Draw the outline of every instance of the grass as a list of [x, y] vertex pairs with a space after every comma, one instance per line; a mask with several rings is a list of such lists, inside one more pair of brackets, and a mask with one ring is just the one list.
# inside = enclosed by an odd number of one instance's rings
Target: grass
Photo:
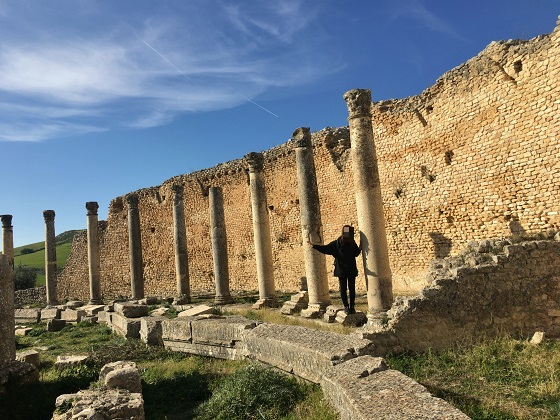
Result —
[[[172, 352], [160, 347], [148, 347], [140, 340], [127, 340], [111, 332], [106, 326], [84, 323], [75, 325], [69, 325], [59, 332], [47, 332], [44, 324], [35, 324], [28, 336], [16, 336], [16, 345], [18, 350], [34, 348], [39, 349], [41, 356], [40, 383], [13, 388], [0, 395], [1, 417], [13, 419], [50, 419], [55, 408], [54, 403], [59, 395], [98, 386], [97, 380], [100, 368], [107, 363], [119, 360], [134, 360], [141, 373], [146, 419], [198, 419], [197, 407], [209, 400], [214, 392], [227, 384], [226, 378], [252, 365], [250, 361], [230, 361]], [[337, 419], [336, 412], [324, 401], [319, 387], [304, 382], [282, 372], [280, 382], [285, 380], [297, 388], [297, 398], [293, 399], [284, 414], [284, 419]], [[87, 366], [57, 371], [54, 367], [57, 355], [86, 354], [90, 357]], [[260, 387], [263, 394], [268, 392], [268, 387]]]
[[560, 417], [560, 343], [551, 341], [538, 345], [505, 337], [480, 343], [470, 348], [457, 348], [437, 353], [429, 352], [419, 355], [389, 355], [386, 359], [392, 368], [399, 370], [425, 386], [433, 394], [449, 402], [474, 419], [513, 419], [522, 418], [555, 419]]

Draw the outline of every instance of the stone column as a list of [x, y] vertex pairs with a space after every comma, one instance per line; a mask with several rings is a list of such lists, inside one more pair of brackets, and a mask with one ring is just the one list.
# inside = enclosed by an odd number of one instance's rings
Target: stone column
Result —
[[356, 89], [344, 93], [344, 99], [348, 106], [351, 147], [351, 155], [358, 221], [361, 241], [364, 271], [366, 277], [368, 308], [368, 318], [372, 321], [378, 321], [386, 316], [386, 312], [391, 306], [393, 301], [392, 288], [392, 278], [389, 260], [379, 174], [373, 134], [371, 108], [371, 90]]
[[307, 245], [308, 241], [318, 245], [323, 243], [323, 236], [319, 198], [310, 132], [309, 128], [298, 128], [292, 135], [295, 148], [300, 214], [304, 254], [309, 300], [308, 308], [301, 311], [301, 316], [311, 318], [320, 317], [330, 303], [330, 299], [326, 267], [326, 260], [325, 255], [316, 251]]
[[253, 309], [261, 309], [264, 307], [275, 307], [277, 303], [275, 292], [272, 248], [265, 183], [263, 172], [263, 154], [252, 152], [245, 156], [245, 160], [248, 166], [251, 195], [252, 215], [253, 228], [256, 262], [259, 293], [259, 300], [253, 305]]
[[2, 250], [3, 254], [7, 256], [8, 260], [12, 267], [14, 267], [14, 255], [13, 236], [12, 215], [1, 215], [0, 217], [2, 224]]
[[16, 356], [16, 349], [14, 335], [15, 324], [14, 317], [14, 295], [13, 268], [8, 255], [0, 254], [0, 368], [15, 360]]
[[103, 303], [101, 296], [100, 273], [100, 246], [99, 239], [98, 216], [98, 210], [99, 206], [97, 202], [86, 202], [87, 216], [87, 234], [88, 256], [89, 279], [90, 291], [90, 304], [99, 304]]
[[129, 241], [129, 253], [130, 263], [132, 299], [136, 300], [144, 298], [143, 260], [142, 257], [141, 231], [138, 205], [139, 201], [137, 194], [132, 193], [125, 196], [128, 206], [128, 219]]
[[177, 289], [177, 296], [175, 300], [175, 304], [185, 304], [191, 302], [187, 246], [186, 229], [183, 200], [183, 185], [173, 185], [172, 190], [174, 195], [173, 208], [174, 232], [174, 247]]
[[213, 256], [214, 273], [216, 286], [215, 304], [227, 304], [232, 302], [229, 287], [229, 278], [228, 263], [227, 242], [223, 202], [222, 187], [209, 187], [209, 201], [210, 215], [211, 241]]
[[55, 210], [45, 210], [43, 213], [45, 224], [45, 262], [46, 284], [46, 300], [47, 306], [53, 306], [58, 304], [57, 297], [57, 271], [56, 250], [55, 229], [54, 224], [55, 214]]

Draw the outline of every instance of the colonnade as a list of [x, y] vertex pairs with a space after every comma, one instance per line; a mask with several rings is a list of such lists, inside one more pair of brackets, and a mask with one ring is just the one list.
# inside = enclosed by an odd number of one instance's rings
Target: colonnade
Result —
[[[392, 287], [379, 178], [371, 118], [371, 94], [369, 90], [355, 89], [344, 94], [349, 113], [352, 166], [364, 272], [367, 282], [368, 316], [373, 321], [383, 318], [392, 303]], [[323, 243], [323, 236], [319, 196], [310, 132], [309, 128], [298, 128], [293, 134], [291, 142], [295, 150], [301, 225], [305, 266], [309, 297], [309, 306], [301, 312], [303, 317], [316, 317], [325, 311], [330, 302], [325, 256], [304, 245], [308, 242]], [[244, 159], [249, 177], [259, 299], [253, 307], [257, 309], [276, 305], [271, 237], [262, 154], [253, 152], [246, 155]], [[211, 186], [208, 191], [209, 199], [210, 227], [216, 294], [214, 303], [225, 304], [232, 302], [229, 286], [227, 243], [222, 191], [221, 187]], [[177, 294], [175, 302], [181, 304], [190, 302], [190, 289], [186, 231], [183, 201], [183, 186], [173, 185], [173, 223]], [[144, 286], [140, 220], [138, 195], [130, 192], [125, 198], [128, 205], [128, 223], [131, 294], [133, 299], [144, 299]], [[86, 206], [87, 212], [87, 237], [90, 292], [90, 303], [102, 302], [100, 282], [100, 249], [97, 212], [99, 205], [95, 202], [87, 202]], [[47, 305], [57, 305], [56, 278], [56, 248], [54, 228], [55, 211], [46, 209], [43, 214], [45, 222], [45, 256]], [[3, 249], [7, 262], [13, 267], [13, 235], [11, 215], [2, 215]]]

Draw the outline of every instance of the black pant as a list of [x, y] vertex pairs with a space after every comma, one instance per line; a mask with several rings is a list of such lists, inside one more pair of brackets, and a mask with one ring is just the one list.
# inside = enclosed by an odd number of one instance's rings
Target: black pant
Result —
[[[346, 307], [351, 306], [349, 307], [354, 308], [355, 296], [355, 277], [345, 276], [340, 276], [339, 278], [340, 294], [343, 304]], [[347, 288], [349, 290], [350, 304], [348, 306]]]

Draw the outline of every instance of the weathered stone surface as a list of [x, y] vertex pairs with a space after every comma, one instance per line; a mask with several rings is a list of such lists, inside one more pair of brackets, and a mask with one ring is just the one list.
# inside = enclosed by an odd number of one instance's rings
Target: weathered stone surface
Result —
[[60, 319], [61, 310], [58, 308], [45, 308], [40, 310], [40, 320], [42, 321], [54, 319]]
[[82, 316], [83, 318], [86, 314], [85, 310], [79, 310], [67, 309], [63, 311], [61, 311], [60, 318], [65, 321], [74, 323], [79, 322], [81, 322]]
[[367, 315], [362, 312], [357, 312], [353, 314], [347, 314], [343, 311], [339, 311], [336, 316], [335, 321], [345, 326], [350, 326], [357, 327], [361, 326], [365, 324], [367, 320]]
[[230, 347], [211, 345], [196, 344], [196, 343], [181, 341], [171, 341], [167, 340], [164, 342], [165, 348], [170, 350], [210, 357], [233, 360], [241, 360], [245, 358], [246, 354], [242, 345], [237, 345], [234, 347]]
[[92, 390], [80, 391], [75, 394], [65, 394], [57, 398], [56, 403], [56, 407], [66, 406], [71, 405], [70, 409], [63, 413], [55, 413], [51, 420], [113, 419], [145, 420], [142, 394], [118, 389], [107, 389], [109, 390], [90, 391]]
[[531, 338], [530, 341], [531, 344], [540, 344], [544, 341], [545, 335], [545, 333], [541, 331], [537, 331], [539, 332], [535, 332]]
[[30, 350], [25, 350], [16, 352], [16, 360], [21, 362], [25, 362], [33, 365], [38, 368], [39, 368], [40, 364], [40, 353], [33, 349], [28, 349]]
[[105, 311], [101, 311], [97, 313], [98, 318], [98, 322], [101, 322], [109, 324], [111, 323], [111, 315], [114, 313], [112, 312]]
[[114, 304], [114, 311], [119, 314], [128, 318], [139, 318], [148, 315], [148, 306], [140, 304], [136, 304], [127, 302], [119, 302]]
[[100, 379], [107, 388], [114, 389], [114, 388], [123, 389], [133, 392], [141, 392], [142, 390], [140, 374], [135, 363], [131, 361], [118, 361], [116, 362], [109, 363], [103, 366], [100, 372]]
[[50, 319], [47, 323], [47, 331], [52, 332], [56, 332], [61, 330], [65, 327], [67, 322], [66, 320], [58, 319]]
[[142, 317], [140, 320], [140, 339], [144, 342], [149, 345], [159, 346], [163, 346], [162, 329], [161, 324], [163, 320], [168, 318], [150, 316], [148, 317]]
[[377, 419], [469, 419], [466, 415], [439, 398], [433, 397], [424, 387], [408, 377], [397, 371], [388, 369], [382, 359], [364, 356], [337, 365], [325, 371], [320, 383], [325, 397], [339, 412], [343, 420], [352, 420], [371, 419], [374, 412]]
[[296, 294], [292, 295], [289, 301], [285, 302], [281, 309], [281, 313], [287, 315], [292, 315], [296, 312], [298, 312], [306, 308], [309, 302], [309, 297], [307, 291], [301, 291]]
[[0, 392], [2, 392], [7, 385], [23, 385], [38, 382], [39, 378], [39, 372], [35, 366], [29, 363], [13, 360], [0, 366]]
[[96, 316], [85, 316], [81, 318], [81, 322], [86, 323], [96, 324], [98, 321], [98, 317]]
[[112, 330], [126, 338], [140, 338], [140, 318], [128, 318], [116, 312], [111, 314], [111, 321], [110, 326]]
[[15, 309], [14, 313], [16, 323], [35, 323], [39, 322], [41, 313], [40, 309], [33, 308], [29, 309]]
[[191, 342], [192, 338], [191, 323], [195, 318], [191, 317], [180, 317], [182, 318], [168, 319], [163, 319], [161, 323], [162, 333], [162, 338], [167, 348], [169, 342]]
[[197, 305], [183, 311], [178, 314], [178, 317], [185, 317], [183, 316], [191, 317], [199, 315], [210, 314], [214, 313], [214, 308], [211, 307], [207, 305]]
[[169, 308], [165, 307], [161, 307], [149, 312], [150, 316], [157, 317], [165, 315], [169, 310]]
[[68, 309], [76, 309], [84, 306], [84, 302], [82, 301], [76, 300], [72, 300], [74, 301], [70, 301], [66, 302], [65, 307]]
[[83, 365], [88, 361], [88, 355], [63, 355], [61, 356], [57, 356], [57, 359], [55, 363], [55, 367], [57, 370], [61, 370], [72, 367]]
[[329, 305], [326, 309], [324, 316], [323, 315], [323, 320], [328, 323], [333, 323], [335, 320], [337, 315], [341, 310], [342, 312], [344, 308], [338, 307], [334, 305]]
[[220, 346], [233, 347], [235, 343], [242, 340], [243, 331], [251, 329], [256, 327], [256, 323], [241, 316], [227, 316], [229, 317], [202, 319], [196, 319], [191, 322], [192, 340], [193, 343], [215, 345]]
[[32, 331], [32, 328], [28, 327], [16, 327], [15, 331], [15, 335], [18, 336], [25, 336], [30, 332]]
[[101, 305], [89, 304], [91, 305], [86, 305], [81, 307], [80, 309], [84, 310], [87, 316], [93, 316], [98, 314], [99, 312], [104, 311], [105, 307], [105, 305]]
[[244, 331], [243, 338], [248, 356], [273, 365], [314, 382], [319, 382], [324, 371], [337, 364], [360, 355], [371, 354], [374, 350], [373, 345], [370, 341], [340, 334], [307, 329], [303, 327], [295, 326], [268, 324], [262, 324], [252, 329]]

